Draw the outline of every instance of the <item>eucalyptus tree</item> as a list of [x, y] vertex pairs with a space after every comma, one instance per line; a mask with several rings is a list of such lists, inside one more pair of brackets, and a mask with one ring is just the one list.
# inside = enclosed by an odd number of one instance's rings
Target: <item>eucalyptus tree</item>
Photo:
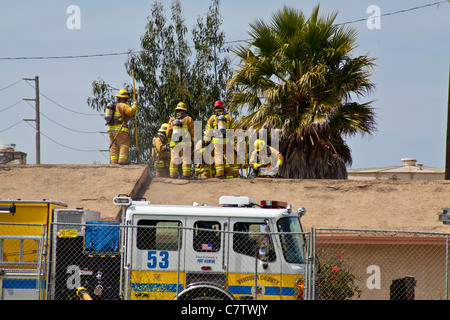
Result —
[[[136, 87], [136, 99], [140, 107], [137, 113], [136, 122], [130, 120], [130, 132], [132, 144], [130, 151], [131, 162], [146, 163], [151, 164], [151, 142], [161, 124], [168, 122], [178, 102], [183, 101], [188, 108], [188, 114], [195, 120], [206, 124], [207, 119], [211, 113], [214, 101], [218, 99], [227, 100], [227, 80], [232, 76], [232, 71], [228, 56], [228, 49], [225, 42], [225, 33], [220, 29], [223, 21], [220, 14], [220, 0], [212, 0], [208, 10], [204, 16], [199, 16], [190, 33], [186, 24], [180, 0], [176, 0], [171, 3], [169, 18], [163, 4], [157, 1], [153, 3], [151, 12], [148, 17], [144, 33], [140, 37], [140, 51], [130, 51], [124, 66], [131, 80], [123, 85], [132, 93], [132, 80], [133, 70]], [[114, 99], [115, 89], [100, 78], [91, 83], [93, 96], [88, 98], [88, 106], [101, 112], [110, 101]], [[138, 144], [137, 149], [134, 137], [136, 133], [135, 123], [137, 124]]]

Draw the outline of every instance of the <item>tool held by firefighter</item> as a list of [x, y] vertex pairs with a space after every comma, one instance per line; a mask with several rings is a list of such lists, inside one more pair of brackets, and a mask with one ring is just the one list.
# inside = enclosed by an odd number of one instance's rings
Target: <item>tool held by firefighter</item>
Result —
[[[135, 66], [134, 62], [134, 58], [131, 58], [132, 75], [133, 83], [133, 99], [134, 103], [136, 103], [136, 99], [135, 82], [135, 70], [134, 66]], [[136, 111], [135, 120], [135, 130], [136, 146], [136, 150], [138, 150], [138, 136], [137, 117], [137, 113]]]
[[110, 137], [110, 164], [128, 164], [129, 160], [128, 158], [129, 154], [130, 141], [128, 123], [131, 117], [135, 115], [138, 107], [135, 101], [131, 107], [128, 105], [129, 94], [126, 89], [121, 89], [116, 96], [116, 102], [108, 105], [105, 112], [105, 116], [106, 124], [108, 127], [107, 131]]

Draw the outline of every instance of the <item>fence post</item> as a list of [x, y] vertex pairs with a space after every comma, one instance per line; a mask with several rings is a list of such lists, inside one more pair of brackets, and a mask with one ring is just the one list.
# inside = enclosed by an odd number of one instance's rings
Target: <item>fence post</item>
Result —
[[180, 271], [181, 253], [181, 240], [182, 228], [180, 225], [178, 228], [178, 240], [177, 238], [178, 244], [178, 252], [177, 271], [177, 275], [176, 294], [176, 298], [178, 301], [179, 287], [179, 281]]
[[447, 234], [446, 239], [446, 261], [445, 266], [446, 264], [445, 277], [445, 299], [448, 300], [448, 290], [449, 272], [449, 234]]

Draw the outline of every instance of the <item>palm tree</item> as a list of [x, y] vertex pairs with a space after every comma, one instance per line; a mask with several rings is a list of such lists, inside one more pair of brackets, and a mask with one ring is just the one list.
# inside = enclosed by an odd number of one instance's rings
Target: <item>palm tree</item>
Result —
[[370, 93], [374, 86], [369, 77], [375, 61], [367, 55], [352, 57], [351, 53], [355, 49], [357, 33], [352, 27], [334, 24], [337, 13], [323, 17], [319, 17], [319, 5], [314, 8], [310, 17], [306, 19], [303, 12], [286, 6], [272, 15], [270, 23], [259, 20], [250, 25], [251, 40], [233, 50], [240, 60], [238, 68], [229, 83], [229, 88], [234, 88], [229, 110], [246, 114], [237, 121], [242, 129], [281, 129], [280, 150], [285, 158], [285, 163], [280, 170], [280, 176], [287, 178], [319, 178], [342, 179], [347, 178], [346, 166], [351, 165], [351, 151], [344, 139], [357, 133], [370, 134], [375, 130], [376, 126], [374, 111], [369, 102], [361, 103], [354, 101]]

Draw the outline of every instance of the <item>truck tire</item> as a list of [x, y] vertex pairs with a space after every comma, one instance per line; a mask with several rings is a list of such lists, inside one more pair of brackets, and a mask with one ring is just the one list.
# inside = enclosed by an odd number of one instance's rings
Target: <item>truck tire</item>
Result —
[[234, 300], [234, 297], [230, 293], [226, 291], [221, 288], [211, 285], [201, 285], [197, 286], [190, 287], [180, 293], [177, 300]]

